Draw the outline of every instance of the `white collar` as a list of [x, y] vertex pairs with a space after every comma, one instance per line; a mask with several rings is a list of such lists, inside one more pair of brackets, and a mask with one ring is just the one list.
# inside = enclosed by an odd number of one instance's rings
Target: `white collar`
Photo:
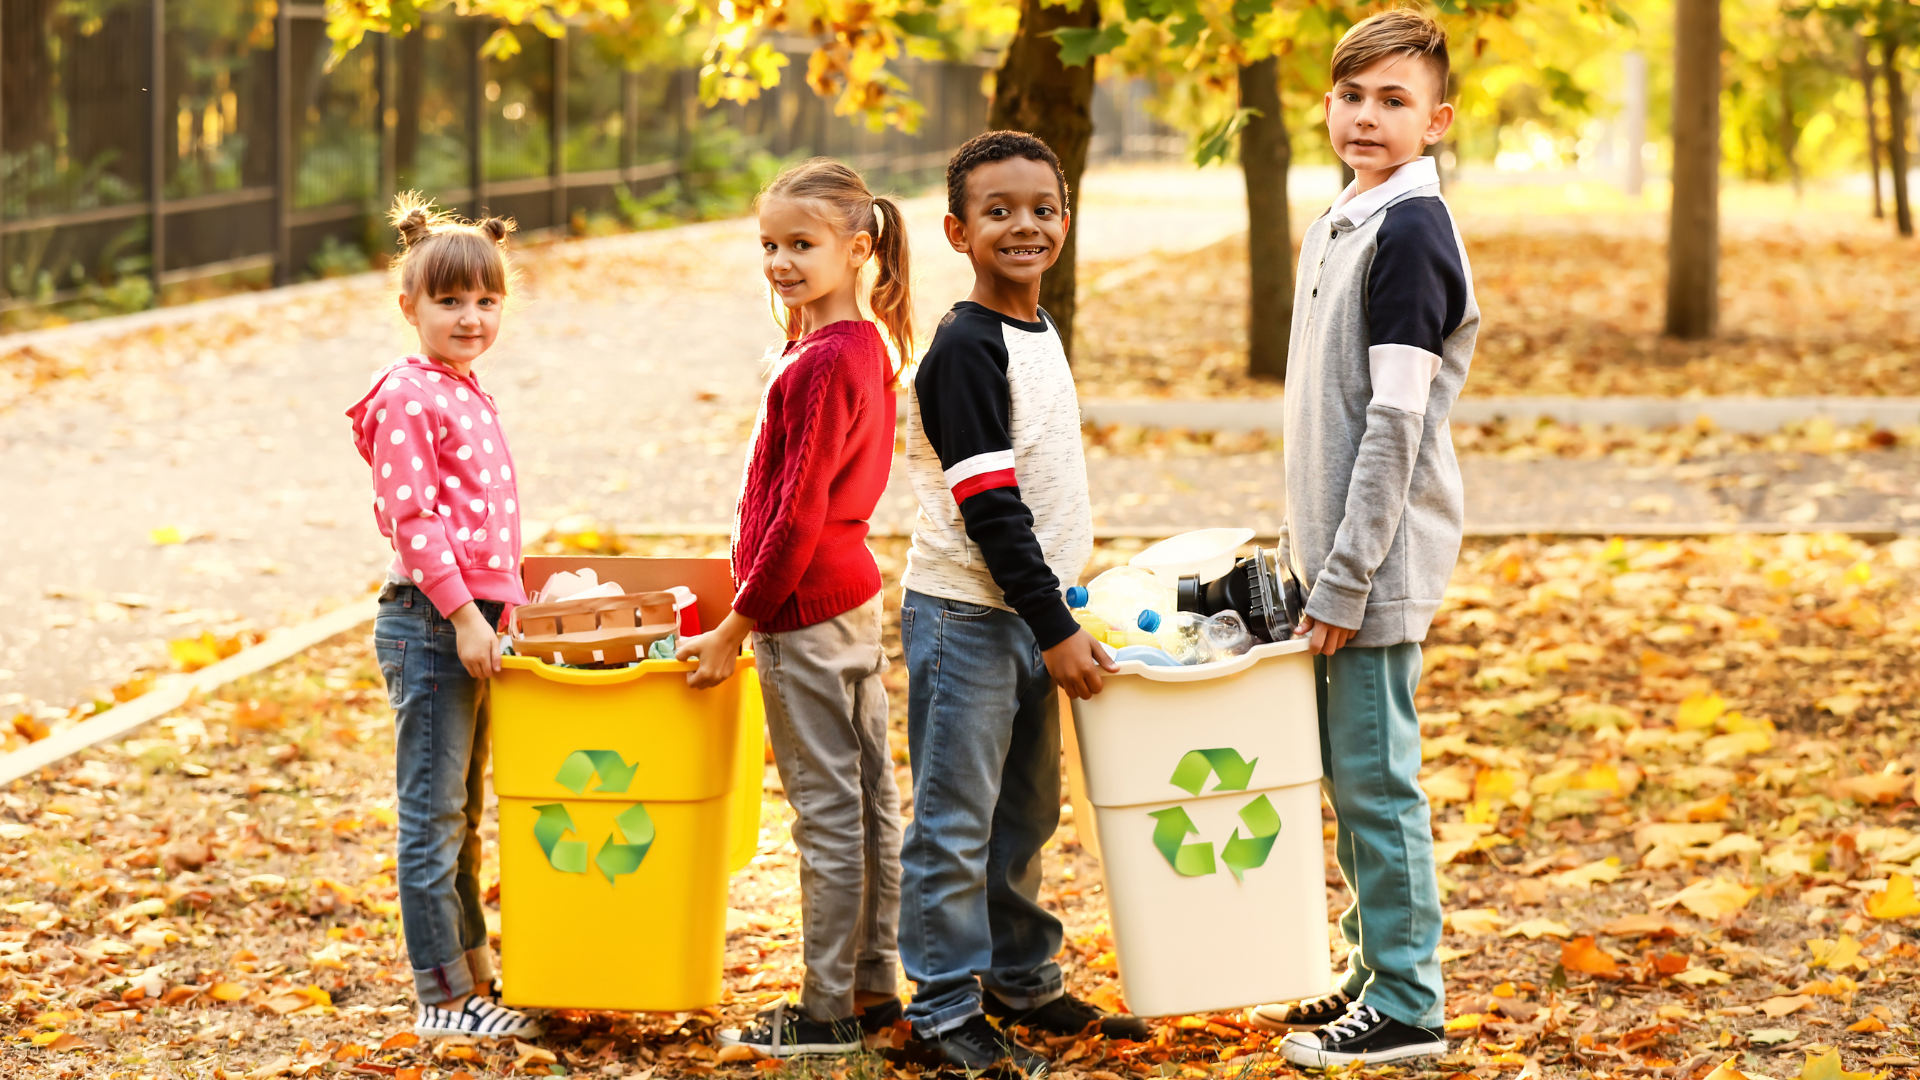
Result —
[[1386, 181], [1363, 193], [1357, 192], [1357, 179], [1349, 184], [1336, 200], [1331, 210], [1332, 216], [1350, 226], [1361, 224], [1385, 205], [1404, 194], [1419, 187], [1438, 183], [1438, 171], [1433, 157], [1419, 156], [1399, 166]]

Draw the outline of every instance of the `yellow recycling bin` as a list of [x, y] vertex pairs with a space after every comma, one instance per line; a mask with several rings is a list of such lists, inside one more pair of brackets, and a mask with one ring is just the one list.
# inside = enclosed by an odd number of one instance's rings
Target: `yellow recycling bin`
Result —
[[[558, 667], [529, 657], [508, 657], [492, 688], [492, 760], [499, 809], [503, 1000], [517, 1006], [682, 1012], [712, 1005], [721, 999], [728, 875], [752, 858], [757, 842], [764, 751], [761, 704], [751, 655], [745, 655], [735, 678], [712, 690], [694, 691], [684, 681], [693, 664], [657, 660], [611, 671]], [[526, 559], [525, 579], [535, 588], [554, 570], [587, 567], [635, 592], [685, 584], [699, 594], [704, 624], [713, 626], [726, 611], [733, 594], [725, 560], [609, 558]]]

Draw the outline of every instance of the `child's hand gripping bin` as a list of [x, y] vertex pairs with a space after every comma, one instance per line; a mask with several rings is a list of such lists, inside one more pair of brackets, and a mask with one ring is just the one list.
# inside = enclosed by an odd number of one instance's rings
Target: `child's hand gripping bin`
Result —
[[1194, 667], [1157, 667], [1126, 661], [1097, 698], [1073, 702], [1074, 721], [1096, 826], [1125, 1001], [1135, 1015], [1168, 1015], [1207, 1012], [1326, 993], [1331, 983], [1320, 790], [1321, 762], [1313, 665], [1304, 640], [1264, 644], [1230, 660]]
[[[738, 676], [711, 690], [692, 691], [684, 680], [693, 663], [651, 660], [623, 668], [587, 670], [555, 666], [533, 657], [508, 657], [492, 685], [492, 761], [500, 811], [502, 1000], [520, 1006], [687, 1012], [721, 1000], [728, 874], [750, 861], [757, 844], [764, 751], [761, 703], [751, 655], [741, 658]], [[531, 593], [554, 572], [588, 566], [633, 594], [688, 585], [699, 597], [702, 618], [716, 622], [730, 607], [733, 591], [727, 559], [527, 558], [522, 571]]]

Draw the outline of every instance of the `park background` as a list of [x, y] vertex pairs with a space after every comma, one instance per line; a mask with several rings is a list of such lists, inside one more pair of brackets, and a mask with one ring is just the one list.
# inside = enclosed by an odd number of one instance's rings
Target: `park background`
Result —
[[[411, 347], [378, 267], [392, 245], [378, 218], [392, 192], [417, 187], [456, 210], [512, 213], [521, 223], [514, 308], [482, 374], [514, 432], [530, 551], [720, 556], [771, 342], [749, 200], [784, 161], [830, 152], [905, 196], [922, 328], [967, 290], [967, 267], [938, 238], [946, 153], [987, 126], [1036, 129], [1062, 150], [1075, 185], [1074, 258], [1048, 275], [1046, 306], [1069, 324], [1099, 544], [1089, 576], [1179, 528], [1246, 524], [1269, 543], [1284, 520], [1280, 421], [1293, 240], [1341, 188], [1318, 108], [1332, 42], [1371, 5], [1131, 0], [1125, 3], [475, 3], [468, 6], [0, 0], [0, 536], [0, 739], [0, 1073], [63, 1077], [682, 1075], [756, 1070], [717, 1054], [710, 1036], [798, 986], [798, 902], [784, 793], [769, 768], [759, 852], [730, 897], [726, 998], [715, 1010], [669, 1016], [559, 1013], [541, 1047], [414, 1041], [392, 876], [391, 716], [362, 622], [386, 560], [340, 413], [382, 361]], [[1460, 125], [1435, 152], [1472, 261], [1485, 323], [1452, 433], [1468, 495], [1468, 543], [1427, 647], [1420, 702], [1446, 907], [1449, 1053], [1424, 1076], [1840, 1079], [1920, 1068], [1914, 671], [1920, 616], [1920, 292], [1909, 208], [1920, 9], [1911, 3], [1555, 3], [1447, 4]], [[1043, 1048], [1068, 1080], [1284, 1073], [1266, 1038], [1225, 1014], [1165, 1019], [1150, 1044], [1058, 1039]], [[1069, 986], [1107, 1007], [1124, 1006], [1099, 869], [1070, 810], [1048, 853], [1042, 899], [1066, 921]], [[907, 787], [896, 589], [915, 506], [897, 463], [871, 541], [886, 577], [898, 776]], [[873, 1055], [788, 1068], [793, 1076], [878, 1077], [893, 1067]], [[1347, 901], [1329, 863], [1329, 917]]]

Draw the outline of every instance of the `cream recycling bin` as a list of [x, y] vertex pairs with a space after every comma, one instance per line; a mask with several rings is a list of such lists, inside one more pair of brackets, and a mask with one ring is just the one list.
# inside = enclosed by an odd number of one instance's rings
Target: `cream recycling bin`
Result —
[[1088, 801], [1093, 808], [1123, 992], [1132, 1013], [1151, 1016], [1215, 1011], [1324, 994], [1331, 985], [1320, 789], [1321, 765], [1312, 659], [1303, 640], [1261, 645], [1231, 660], [1193, 667], [1158, 667], [1126, 661], [1097, 697], [1072, 703]]

